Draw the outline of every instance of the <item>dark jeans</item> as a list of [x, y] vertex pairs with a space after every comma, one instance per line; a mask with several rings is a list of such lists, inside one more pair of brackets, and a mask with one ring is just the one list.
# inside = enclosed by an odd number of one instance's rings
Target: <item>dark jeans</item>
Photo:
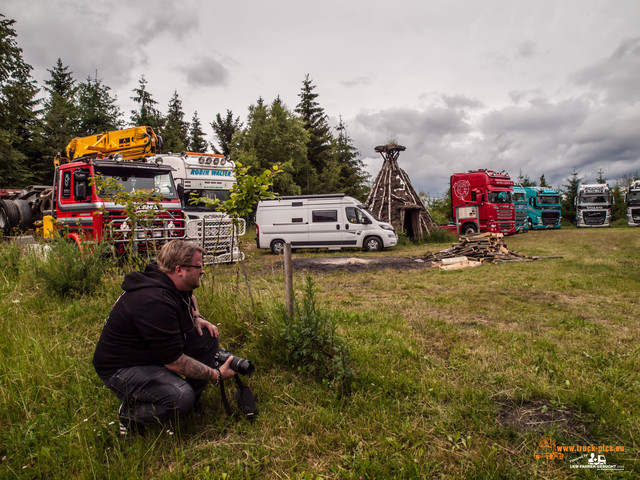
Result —
[[[190, 412], [193, 408], [196, 400], [204, 390], [209, 381], [184, 378], [162, 366], [150, 365], [122, 368], [109, 378], [102, 380], [105, 384], [123, 403], [124, 407], [122, 412], [123, 416], [141, 423], [160, 422], [173, 420]], [[219, 348], [218, 339], [211, 336], [205, 329], [201, 338], [194, 329], [186, 336], [184, 354], [189, 356], [211, 367], [215, 364], [215, 355]]]

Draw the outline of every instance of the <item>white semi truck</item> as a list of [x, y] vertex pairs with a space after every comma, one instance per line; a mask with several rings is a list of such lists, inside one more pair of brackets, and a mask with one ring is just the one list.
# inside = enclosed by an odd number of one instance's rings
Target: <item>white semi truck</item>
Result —
[[612, 215], [613, 197], [607, 184], [584, 184], [578, 186], [577, 194], [575, 198], [576, 214], [576, 226], [580, 228], [583, 227], [610, 227]]
[[188, 219], [185, 238], [201, 245], [207, 252], [209, 261], [216, 263], [225, 263], [243, 260], [244, 256], [238, 247], [238, 237], [246, 232], [246, 223], [244, 219], [233, 219], [223, 213], [212, 210], [197, 202], [198, 198], [218, 199], [223, 201], [229, 198], [230, 191], [236, 180], [233, 171], [236, 163], [223, 155], [189, 152], [178, 154], [170, 153], [157, 155], [154, 161], [174, 168], [173, 177], [183, 205], [183, 210]]
[[640, 180], [634, 180], [625, 193], [625, 198], [627, 210], [627, 224], [631, 227], [636, 227], [640, 226]]

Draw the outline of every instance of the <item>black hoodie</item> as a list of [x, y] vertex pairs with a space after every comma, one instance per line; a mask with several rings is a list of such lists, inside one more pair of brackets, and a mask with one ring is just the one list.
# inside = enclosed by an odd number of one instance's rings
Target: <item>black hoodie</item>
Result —
[[180, 292], [170, 278], [158, 269], [157, 264], [149, 264], [144, 272], [133, 272], [125, 275], [122, 285], [123, 292], [114, 305], [105, 324], [93, 357], [93, 364], [99, 376], [104, 379], [110, 377], [120, 368], [137, 366], [170, 364], [179, 358], [183, 352], [184, 344], [184, 335], [194, 327], [191, 312], [191, 292]]

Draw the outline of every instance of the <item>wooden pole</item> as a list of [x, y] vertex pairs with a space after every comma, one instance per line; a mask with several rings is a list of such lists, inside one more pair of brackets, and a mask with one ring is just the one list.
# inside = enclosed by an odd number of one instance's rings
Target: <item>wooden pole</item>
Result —
[[286, 312], [288, 317], [292, 319], [293, 313], [293, 286], [292, 273], [293, 269], [292, 264], [291, 243], [285, 243], [284, 248], [284, 266], [285, 288], [285, 296]]

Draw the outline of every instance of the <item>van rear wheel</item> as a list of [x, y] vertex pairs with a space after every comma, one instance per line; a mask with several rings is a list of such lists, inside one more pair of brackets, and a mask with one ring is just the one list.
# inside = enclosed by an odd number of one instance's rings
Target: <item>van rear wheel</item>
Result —
[[273, 254], [279, 255], [284, 253], [284, 246], [285, 242], [282, 240], [275, 240], [271, 242], [271, 250]]
[[383, 246], [382, 241], [377, 237], [369, 237], [365, 239], [364, 246], [365, 250], [370, 252], [374, 252], [382, 250]]

